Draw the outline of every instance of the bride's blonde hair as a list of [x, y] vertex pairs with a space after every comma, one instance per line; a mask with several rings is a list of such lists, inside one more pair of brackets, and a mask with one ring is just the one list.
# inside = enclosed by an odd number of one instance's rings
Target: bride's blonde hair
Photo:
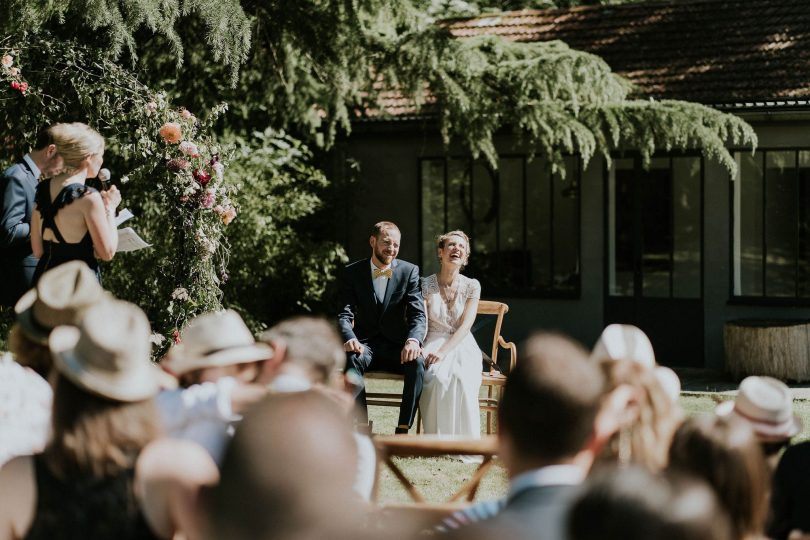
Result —
[[452, 236], [457, 236], [464, 239], [466, 246], [466, 255], [462, 265], [462, 270], [468, 264], [469, 258], [471, 252], [470, 239], [462, 230], [455, 230], [436, 236], [436, 245], [437, 249], [443, 249], [448, 239]]
[[72, 173], [76, 171], [87, 157], [93, 155], [102, 155], [105, 149], [105, 142], [102, 136], [88, 125], [78, 122], [54, 124], [51, 128], [51, 134], [58, 153], [63, 158], [64, 164], [63, 173]]

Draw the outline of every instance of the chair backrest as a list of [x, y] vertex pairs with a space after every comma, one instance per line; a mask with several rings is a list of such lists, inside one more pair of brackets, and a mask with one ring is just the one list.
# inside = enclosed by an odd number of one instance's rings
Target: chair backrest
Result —
[[486, 300], [480, 300], [478, 304], [477, 315], [496, 315], [497, 317], [493, 336], [491, 353], [490, 357], [495, 365], [497, 365], [498, 345], [498, 339], [501, 334], [501, 329], [503, 321], [504, 315], [508, 312], [509, 308], [507, 304], [501, 302]]

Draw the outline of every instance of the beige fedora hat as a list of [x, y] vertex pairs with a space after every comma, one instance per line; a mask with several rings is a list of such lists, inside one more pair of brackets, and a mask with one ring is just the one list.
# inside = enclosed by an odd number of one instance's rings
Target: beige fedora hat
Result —
[[269, 345], [257, 342], [239, 315], [233, 309], [224, 311], [207, 313], [194, 318], [182, 332], [181, 343], [172, 347], [163, 363], [163, 367], [175, 375], [179, 376], [196, 369], [246, 363], [272, 358], [273, 350]]
[[151, 363], [150, 326], [146, 316], [140, 308], [127, 302], [111, 299], [87, 308], [79, 327], [59, 326], [51, 332], [49, 343], [56, 369], [65, 377], [88, 392], [110, 399], [123, 402], [141, 401], [156, 394], [160, 386], [159, 370]]
[[781, 381], [774, 378], [763, 376], [749, 376], [740, 383], [737, 396], [734, 401], [727, 401], [720, 404], [716, 409], [716, 414], [723, 416], [733, 414], [746, 420], [753, 428], [758, 438], [764, 441], [778, 441], [791, 438], [799, 433], [802, 428], [801, 420], [793, 412], [792, 394], [789, 387]]
[[65, 325], [77, 325], [81, 316], [87, 308], [99, 302], [107, 296], [93, 271], [83, 261], [72, 261], [55, 267], [42, 275], [35, 288], [26, 292], [15, 305], [17, 320], [22, 330], [27, 337], [41, 344], [47, 344], [49, 335], [54, 327]]
[[604, 329], [593, 349], [591, 359], [600, 359], [607, 358], [615, 360], [632, 360], [650, 368], [655, 367], [656, 363], [653, 348], [648, 336], [637, 326], [623, 324], [611, 324]]

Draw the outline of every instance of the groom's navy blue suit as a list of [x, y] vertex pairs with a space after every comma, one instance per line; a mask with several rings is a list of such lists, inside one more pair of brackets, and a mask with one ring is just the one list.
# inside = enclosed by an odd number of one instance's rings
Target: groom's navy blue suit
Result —
[[[345, 342], [357, 338], [364, 347], [363, 353], [347, 353], [347, 369], [353, 369], [362, 375], [368, 370], [382, 370], [404, 374], [405, 378], [399, 421], [400, 426], [412, 426], [422, 388], [424, 373], [424, 360], [421, 356], [412, 361], [401, 363], [400, 354], [408, 339], [413, 339], [421, 346], [426, 332], [426, 318], [420, 287], [418, 266], [395, 259], [391, 263], [392, 277], [388, 280], [384, 298], [378, 299], [373, 286], [370, 259], [366, 258], [350, 264], [346, 267], [341, 284], [341, 310], [338, 316], [339, 329]], [[365, 388], [361, 387], [356, 398], [362, 410], [366, 411]]]
[[37, 175], [28, 161], [24, 159], [5, 170], [0, 180], [0, 188], [2, 192], [2, 206], [0, 210], [0, 305], [13, 306], [20, 297], [29, 289], [38, 260], [33, 256], [30, 239], [30, 224], [34, 206], [34, 195], [38, 180]]

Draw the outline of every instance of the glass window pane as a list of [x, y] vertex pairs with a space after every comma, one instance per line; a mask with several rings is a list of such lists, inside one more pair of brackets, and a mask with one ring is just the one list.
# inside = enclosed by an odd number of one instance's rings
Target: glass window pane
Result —
[[499, 165], [499, 224], [498, 247], [500, 255], [501, 271], [501, 276], [510, 286], [513, 290], [522, 289], [526, 286], [527, 278], [527, 255], [524, 248], [523, 227], [523, 167], [524, 159], [520, 157], [514, 158], [500, 158]]
[[634, 292], [634, 260], [633, 213], [634, 159], [615, 159], [609, 175], [609, 272], [609, 294], [616, 296], [632, 296]]
[[554, 175], [553, 183], [554, 187], [553, 216], [553, 253], [554, 269], [553, 282], [555, 290], [570, 292], [576, 292], [579, 283], [579, 177], [578, 160], [572, 157], [565, 157], [566, 176]]
[[805, 298], [810, 297], [810, 151], [799, 151], [798, 188], [798, 247], [798, 269], [799, 273], [798, 280], [799, 296]]
[[763, 296], [763, 291], [763, 179], [763, 152], [756, 152], [753, 156], [749, 151], [738, 154], [740, 169], [740, 177], [737, 186], [739, 193], [738, 211], [735, 212], [735, 229], [739, 235], [739, 260], [734, 262], [739, 265], [740, 284], [735, 289], [743, 296]]
[[670, 279], [672, 267], [672, 252], [673, 246], [672, 225], [672, 184], [669, 158], [652, 159], [649, 170], [641, 171], [641, 209], [642, 231], [642, 279], [643, 297], [670, 297]]
[[701, 159], [696, 157], [681, 157], [672, 159], [673, 191], [673, 241], [674, 245], [673, 258], [673, 296], [681, 298], [699, 298], [701, 293], [701, 239], [702, 235], [701, 224]]
[[549, 173], [544, 162], [536, 159], [526, 164], [527, 173], [526, 194], [526, 223], [527, 245], [529, 252], [527, 264], [529, 269], [529, 287], [534, 290], [545, 290], [551, 288], [551, 268], [550, 183]]
[[766, 269], [765, 292], [767, 296], [795, 296], [797, 232], [796, 169], [796, 151], [768, 151], [766, 155], [765, 190], [765, 223]]
[[434, 237], [441, 232], [444, 226], [444, 208], [445, 204], [444, 175], [445, 159], [430, 159], [421, 161], [422, 195], [422, 271], [424, 275], [429, 275], [438, 271], [438, 263], [434, 241]]
[[495, 174], [483, 162], [475, 162], [472, 169], [472, 214], [473, 220], [472, 231], [471, 270], [475, 271], [476, 276], [489, 284], [492, 288], [497, 289], [506, 285], [499, 275], [496, 240], [497, 203], [496, 178]]

